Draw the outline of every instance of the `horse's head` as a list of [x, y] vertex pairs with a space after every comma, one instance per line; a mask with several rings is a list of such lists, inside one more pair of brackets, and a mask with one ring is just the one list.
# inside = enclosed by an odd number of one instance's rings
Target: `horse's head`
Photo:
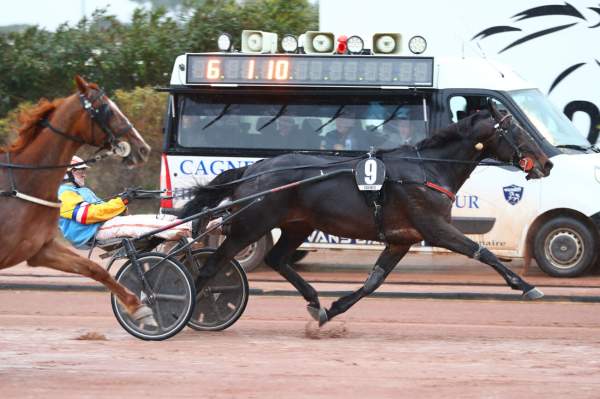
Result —
[[150, 147], [114, 102], [95, 84], [86, 82], [82, 77], [76, 75], [75, 80], [77, 85], [81, 105], [93, 123], [86, 123], [81, 134], [87, 143], [103, 148], [112, 149], [115, 154], [123, 157], [125, 163], [130, 167], [147, 161], [150, 151]]
[[483, 151], [483, 156], [493, 158], [503, 162], [508, 162], [518, 167], [527, 174], [526, 178], [529, 179], [541, 178], [549, 175], [553, 165], [547, 156], [533, 139], [513, 118], [509, 113], [503, 114], [499, 112], [491, 100], [489, 100], [488, 105], [492, 118], [486, 118], [478, 122], [482, 129], [478, 129], [475, 136], [477, 149]]

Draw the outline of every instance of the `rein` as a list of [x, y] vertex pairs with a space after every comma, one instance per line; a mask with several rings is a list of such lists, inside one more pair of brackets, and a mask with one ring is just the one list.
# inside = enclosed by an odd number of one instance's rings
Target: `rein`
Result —
[[[508, 113], [499, 120], [494, 126], [495, 132], [500, 138], [504, 138], [514, 151], [513, 162], [489, 161], [468, 161], [452, 159], [432, 158], [425, 158], [421, 157], [417, 149], [417, 156], [398, 156], [396, 159], [410, 161], [440, 163], [471, 165], [506, 166], [522, 167], [525, 171], [525, 165], [521, 162], [514, 162], [514, 157], [522, 159], [522, 153], [520, 149], [508, 135], [509, 131], [503, 126], [504, 122], [512, 116]], [[375, 155], [376, 156], [397, 150], [397, 148], [385, 150], [379, 150], [373, 153], [373, 150], [365, 154], [359, 156], [338, 161], [333, 161], [323, 164], [314, 164], [286, 167], [279, 168], [261, 172], [224, 183], [215, 185], [206, 185], [202, 189], [212, 190], [216, 190], [234, 185], [251, 180], [264, 175], [286, 171], [299, 170], [315, 168], [323, 169], [337, 165], [362, 159]], [[400, 180], [393, 180], [394, 182], [402, 184], [422, 184], [447, 196], [450, 200], [454, 201], [455, 197], [455, 193], [437, 184], [430, 181], [424, 176], [423, 182]]]
[[369, 153], [359, 156], [338, 161], [334, 161], [328, 162], [324, 164], [312, 164], [277, 168], [247, 176], [225, 183], [214, 185], [208, 185], [203, 187], [203, 189], [218, 189], [241, 183], [246, 181], [251, 180], [264, 175], [286, 171], [307, 169], [316, 168], [325, 168], [340, 164], [362, 159], [367, 157]]
[[96, 155], [92, 158], [87, 159], [80, 162], [75, 163], [71, 164], [49, 165], [37, 165], [15, 164], [9, 161], [8, 163], [0, 162], [0, 168], [11, 169], [34, 170], [41, 170], [58, 169], [70, 167], [76, 167], [81, 165], [94, 163], [102, 160], [110, 156], [118, 155], [111, 151], [107, 151], [106, 153]]
[[[203, 189], [219, 189], [241, 183], [264, 175], [286, 171], [307, 169], [316, 168], [326, 168], [345, 163], [367, 158], [372, 153], [366, 153], [362, 155], [338, 161], [333, 161], [323, 164], [312, 164], [295, 166], [278, 168], [250, 175], [225, 183], [214, 185], [208, 185], [203, 187]], [[443, 163], [462, 164], [472, 165], [474, 164], [488, 166], [515, 166], [514, 163], [495, 161], [481, 161], [477, 162], [449, 159], [401, 156], [396, 159], [412, 161], [419, 161]], [[376, 156], [380, 154], [397, 150], [395, 149], [391, 149], [389, 150], [378, 150], [375, 154]]]

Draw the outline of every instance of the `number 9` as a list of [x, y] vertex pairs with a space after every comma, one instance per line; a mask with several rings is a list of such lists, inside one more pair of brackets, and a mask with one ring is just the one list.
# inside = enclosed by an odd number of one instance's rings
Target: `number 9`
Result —
[[377, 178], [377, 163], [376, 161], [372, 159], [368, 159], [365, 163], [365, 183], [370, 185], [375, 183]]

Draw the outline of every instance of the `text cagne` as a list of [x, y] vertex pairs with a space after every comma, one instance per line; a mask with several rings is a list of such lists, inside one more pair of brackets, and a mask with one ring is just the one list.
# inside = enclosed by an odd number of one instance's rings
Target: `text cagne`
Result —
[[214, 160], [208, 161], [202, 160], [196, 161], [189, 159], [181, 161], [179, 169], [183, 175], [200, 175], [204, 176], [213, 175], [217, 175], [226, 170], [247, 166], [253, 164], [255, 160]]

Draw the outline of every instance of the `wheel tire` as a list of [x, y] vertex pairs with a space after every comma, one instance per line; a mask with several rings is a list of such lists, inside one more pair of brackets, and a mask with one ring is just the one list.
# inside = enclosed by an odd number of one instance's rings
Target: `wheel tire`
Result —
[[[238, 262], [233, 259], [224, 267], [207, 283], [202, 290], [197, 292], [194, 310], [187, 326], [200, 331], [218, 331], [226, 329], [235, 323], [241, 316], [246, 308], [249, 296], [249, 286], [246, 274]], [[200, 249], [192, 253], [196, 262], [190, 264], [186, 260], [185, 264], [195, 280], [199, 268], [205, 264], [207, 258], [214, 253], [215, 249]]]
[[[235, 258], [239, 263], [246, 273], [248, 273], [254, 270], [264, 264], [264, 257], [273, 246], [270, 234], [264, 236], [253, 244], [251, 244], [238, 253]], [[217, 247], [225, 240], [225, 236], [220, 236], [215, 240], [210, 242], [210, 247]]]
[[[174, 259], [165, 260], [159, 264], [165, 257], [165, 254], [151, 252], [138, 255], [138, 262], [146, 269], [145, 275], [158, 297], [162, 294], [169, 297], [159, 298], [148, 304], [152, 309], [157, 322], [165, 321], [168, 316], [173, 318], [170, 324], [159, 329], [144, 326], [132, 320], [127, 312], [117, 299], [115, 295], [111, 293], [111, 305], [118, 322], [127, 332], [136, 337], [145, 340], [158, 341], [170, 338], [176, 334], [187, 325], [194, 309], [194, 298], [196, 298], [196, 292], [192, 276], [184, 265]], [[142, 289], [142, 283], [130, 260], [121, 267], [114, 279], [137, 295], [141, 295]], [[177, 296], [182, 297], [180, 301], [173, 299]], [[160, 271], [155, 267], [157, 264]]]
[[309, 251], [303, 250], [296, 250], [292, 255], [290, 261], [292, 265], [300, 261], [306, 257], [308, 255]]
[[534, 241], [534, 256], [540, 268], [549, 275], [557, 277], [576, 277], [582, 275], [593, 266], [596, 260], [596, 253], [597, 239], [593, 232], [583, 223], [571, 217], [558, 217], [545, 222], [536, 233]]

